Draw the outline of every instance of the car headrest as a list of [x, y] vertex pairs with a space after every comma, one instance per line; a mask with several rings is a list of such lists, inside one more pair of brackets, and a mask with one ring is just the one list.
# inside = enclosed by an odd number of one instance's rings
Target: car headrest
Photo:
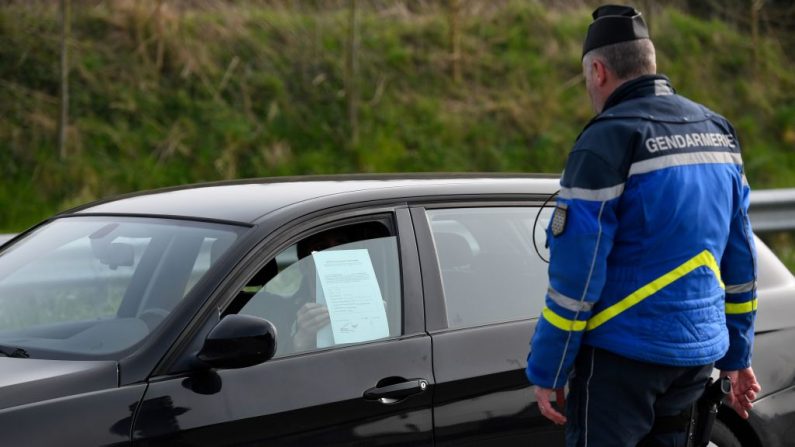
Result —
[[474, 256], [469, 244], [463, 236], [453, 233], [435, 233], [434, 238], [441, 269], [453, 269], [467, 266], [472, 263]]
[[268, 283], [272, 279], [277, 275], [278, 271], [278, 267], [275, 259], [272, 259], [250, 279], [246, 285], [246, 287], [262, 287]]

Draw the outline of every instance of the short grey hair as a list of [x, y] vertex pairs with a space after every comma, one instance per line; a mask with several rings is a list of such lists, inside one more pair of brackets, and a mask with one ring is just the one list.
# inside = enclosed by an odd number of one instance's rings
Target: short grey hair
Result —
[[600, 60], [621, 80], [629, 80], [643, 75], [656, 74], [656, 55], [654, 46], [650, 39], [638, 39], [604, 46], [589, 51], [583, 58], [583, 67], [590, 66], [594, 58]]

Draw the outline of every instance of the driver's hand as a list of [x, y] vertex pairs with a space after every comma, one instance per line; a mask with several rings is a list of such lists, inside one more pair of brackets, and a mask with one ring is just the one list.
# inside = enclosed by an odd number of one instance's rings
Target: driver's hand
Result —
[[293, 344], [296, 351], [301, 351], [314, 348], [316, 343], [316, 335], [318, 331], [330, 323], [330, 319], [327, 307], [325, 305], [316, 303], [305, 303], [297, 312], [296, 327], [296, 331], [293, 337]]

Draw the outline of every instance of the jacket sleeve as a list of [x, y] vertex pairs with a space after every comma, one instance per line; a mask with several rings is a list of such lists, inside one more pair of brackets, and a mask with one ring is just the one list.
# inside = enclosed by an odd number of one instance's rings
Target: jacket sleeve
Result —
[[757, 268], [756, 253], [753, 236], [747, 212], [749, 204], [750, 189], [743, 176], [743, 179], [733, 213], [728, 241], [721, 262], [721, 273], [725, 288], [725, 311], [730, 343], [729, 349], [725, 356], [715, 363], [718, 369], [728, 371], [747, 368], [751, 365], [751, 361], [757, 303], [756, 290]]
[[561, 183], [561, 189], [547, 233], [550, 246], [549, 287], [546, 296], [546, 305], [541, 314], [532, 339], [526, 374], [530, 382], [545, 388], [562, 388], [566, 384], [593, 306], [599, 298], [605, 282], [606, 260], [611, 250], [617, 225], [616, 208], [624, 187], [624, 179], [610, 163], [593, 151], [574, 149], [569, 156]]

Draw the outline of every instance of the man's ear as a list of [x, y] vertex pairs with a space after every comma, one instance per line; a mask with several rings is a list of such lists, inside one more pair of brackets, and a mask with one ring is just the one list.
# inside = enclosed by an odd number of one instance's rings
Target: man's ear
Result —
[[594, 85], [600, 87], [604, 85], [607, 81], [607, 69], [604, 63], [597, 59], [593, 59], [591, 63], [591, 68], [593, 76]]

